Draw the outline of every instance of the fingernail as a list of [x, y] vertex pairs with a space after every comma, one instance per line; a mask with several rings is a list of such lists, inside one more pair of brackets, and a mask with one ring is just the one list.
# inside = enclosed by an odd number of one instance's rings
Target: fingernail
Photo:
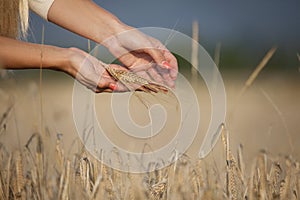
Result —
[[112, 82], [109, 86], [109, 88], [113, 91], [115, 91], [117, 89], [117, 85], [113, 83]]
[[170, 62], [164, 61], [161, 63], [165, 68], [170, 69], [171, 67], [169, 63]]

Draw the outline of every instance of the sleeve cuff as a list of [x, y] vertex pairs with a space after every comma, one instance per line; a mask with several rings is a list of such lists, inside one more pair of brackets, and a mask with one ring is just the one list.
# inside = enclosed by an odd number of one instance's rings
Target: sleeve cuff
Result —
[[29, 6], [31, 10], [46, 20], [47, 20], [47, 15], [50, 8], [54, 1], [55, 0], [29, 0]]

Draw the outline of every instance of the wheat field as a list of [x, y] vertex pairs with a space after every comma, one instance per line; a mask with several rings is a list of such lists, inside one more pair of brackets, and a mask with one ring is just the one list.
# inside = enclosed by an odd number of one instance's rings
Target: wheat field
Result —
[[[46, 82], [43, 87], [43, 124], [40, 120], [38, 86], [29, 82], [27, 91], [20, 86], [17, 92], [8, 86], [1, 98], [1, 114], [0, 123], [1, 127], [0, 160], [0, 199], [298, 199], [300, 190], [300, 166], [298, 160], [297, 134], [291, 136], [294, 140], [294, 151], [291, 151], [288, 139], [283, 140], [278, 137], [286, 134], [271, 135], [274, 140], [267, 141], [259, 129], [263, 131], [265, 127], [256, 122], [257, 126], [253, 138], [242, 134], [234, 134], [234, 131], [249, 129], [244, 123], [251, 123], [252, 113], [243, 109], [250, 105], [246, 102], [239, 105], [237, 112], [247, 112], [247, 120], [234, 128], [236, 119], [223, 129], [222, 136], [215, 149], [208, 158], [201, 160], [193, 158], [189, 152], [181, 156], [179, 160], [173, 164], [160, 170], [156, 170], [156, 165], [149, 166], [153, 171], [148, 173], [140, 174], [127, 173], [112, 169], [98, 161], [86, 151], [82, 143], [78, 140], [72, 125], [70, 113], [63, 110], [67, 108], [55, 103], [61, 102], [65, 97], [60, 95], [50, 98], [56, 92], [50, 80], [49, 87]], [[6, 102], [13, 101], [9, 93], [22, 96], [26, 94], [18, 105], [12, 105]], [[298, 126], [291, 127], [292, 120], [287, 122], [290, 132], [296, 133]], [[258, 140], [257, 143], [246, 143], [254, 139]], [[284, 133], [284, 126], [277, 130]], [[258, 143], [268, 143], [261, 147]], [[258, 112], [263, 106], [252, 112]], [[297, 115], [293, 115], [295, 121], [297, 121]], [[247, 101], [254, 101], [254, 96]], [[262, 120], [263, 115], [256, 120]], [[246, 135], [254, 131], [249, 130]], [[45, 127], [40, 129], [41, 124]], [[11, 85], [19, 84], [15, 82]]]
[[[253, 161], [246, 165], [243, 156], [243, 149], [240, 145], [235, 157], [229, 147], [228, 131], [224, 129], [222, 133], [222, 141], [224, 149], [222, 161], [225, 167], [218, 171], [211, 163], [201, 160], [193, 161], [185, 154], [172, 165], [160, 170], [155, 170], [155, 165], [151, 166], [155, 171], [143, 174], [135, 174], [122, 172], [110, 168], [98, 161], [87, 153], [82, 145], [82, 150], [67, 158], [62, 142], [58, 137], [55, 145], [51, 148], [55, 149], [54, 156], [50, 157], [45, 148], [45, 141], [39, 133], [33, 134], [22, 148], [9, 152], [2, 143], [0, 147], [0, 195], [1, 199], [298, 199], [300, 188], [300, 163], [290, 156], [272, 156], [264, 151], [259, 152]], [[250, 168], [247, 173], [244, 168]]]
[[[227, 92], [228, 103], [228, 109], [226, 126], [223, 126], [221, 138], [209, 156], [201, 160], [197, 158], [197, 151], [203, 137], [202, 133], [207, 127], [209, 116], [204, 121], [199, 128], [199, 135], [195, 138], [194, 143], [187, 152], [180, 156], [176, 162], [162, 169], [157, 169], [158, 165], [154, 163], [148, 167], [150, 172], [138, 174], [119, 171], [111, 168], [100, 162], [87, 152], [82, 143], [78, 138], [72, 117], [72, 106], [71, 108], [73, 80], [68, 77], [51, 72], [43, 72], [43, 82], [40, 86], [40, 72], [25, 72], [13, 74], [7, 74], [1, 79], [0, 94], [0, 199], [103, 199], [237, 199], [299, 199], [300, 187], [299, 138], [299, 78], [289, 73], [279, 73], [269, 74], [267, 69], [261, 72], [274, 50], [271, 49], [253, 71], [236, 74], [224, 74], [224, 80]], [[111, 124], [110, 117], [103, 118], [103, 114], [109, 111], [110, 94], [102, 94], [95, 97], [98, 104], [96, 108], [100, 113], [98, 118], [106, 124]], [[209, 112], [208, 99], [201, 94], [197, 94], [200, 101], [204, 105], [201, 112]], [[110, 132], [112, 140], [117, 140], [119, 136], [113, 127]], [[58, 79], [51, 79], [54, 75]], [[163, 140], [158, 142], [167, 142]]]

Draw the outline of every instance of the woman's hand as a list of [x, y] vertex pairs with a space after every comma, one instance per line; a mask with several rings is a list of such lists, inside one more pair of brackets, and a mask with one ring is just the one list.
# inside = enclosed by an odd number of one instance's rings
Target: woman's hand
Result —
[[168, 49], [157, 40], [142, 33], [136, 29], [126, 25], [120, 21], [117, 17], [100, 7], [92, 1], [80, 0], [55, 0], [49, 10], [48, 15], [48, 20], [58, 25], [74, 32], [80, 35], [90, 39], [107, 47], [111, 52], [115, 56], [129, 69], [146, 78], [150, 78], [159, 83], [163, 83], [171, 87], [174, 87], [174, 82], [177, 76], [178, 68], [176, 59], [169, 51]]
[[[82, 50], [75, 48], [63, 48], [47, 45], [34, 44], [0, 36], [0, 60], [1, 68], [2, 66], [7, 69], [40, 69], [41, 66], [44, 69], [48, 69], [65, 72], [75, 78], [84, 85], [95, 92], [129, 91], [123, 85], [116, 82], [108, 73], [105, 68], [107, 65]], [[111, 65], [108, 67], [126, 70], [128, 70], [118, 65]]]
[[127, 67], [131, 70], [144, 77], [149, 79], [149, 78], [159, 83], [164, 83], [170, 87], [174, 87], [175, 83], [174, 82], [177, 77], [178, 69], [177, 60], [166, 47], [157, 40], [153, 38], [142, 33], [136, 29], [128, 27], [124, 30], [127, 30], [114, 35], [101, 43], [106, 46], [114, 56], [115, 56]]
[[[106, 63], [103, 63], [94, 57], [83, 51], [79, 49], [75, 48], [70, 48], [68, 55], [68, 62], [60, 69], [73, 77], [88, 88], [97, 93], [103, 92], [122, 91], [127, 90], [119, 84], [117, 84], [115, 80], [109, 75], [105, 68]], [[110, 65], [110, 67], [119, 68], [123, 67], [116, 65]]]

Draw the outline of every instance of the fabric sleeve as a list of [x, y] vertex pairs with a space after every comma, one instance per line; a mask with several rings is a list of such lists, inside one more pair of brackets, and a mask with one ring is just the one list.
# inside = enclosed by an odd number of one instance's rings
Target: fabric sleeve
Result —
[[50, 8], [54, 1], [55, 0], [29, 0], [29, 5], [30, 9], [40, 16], [46, 20], [47, 20], [47, 15]]

